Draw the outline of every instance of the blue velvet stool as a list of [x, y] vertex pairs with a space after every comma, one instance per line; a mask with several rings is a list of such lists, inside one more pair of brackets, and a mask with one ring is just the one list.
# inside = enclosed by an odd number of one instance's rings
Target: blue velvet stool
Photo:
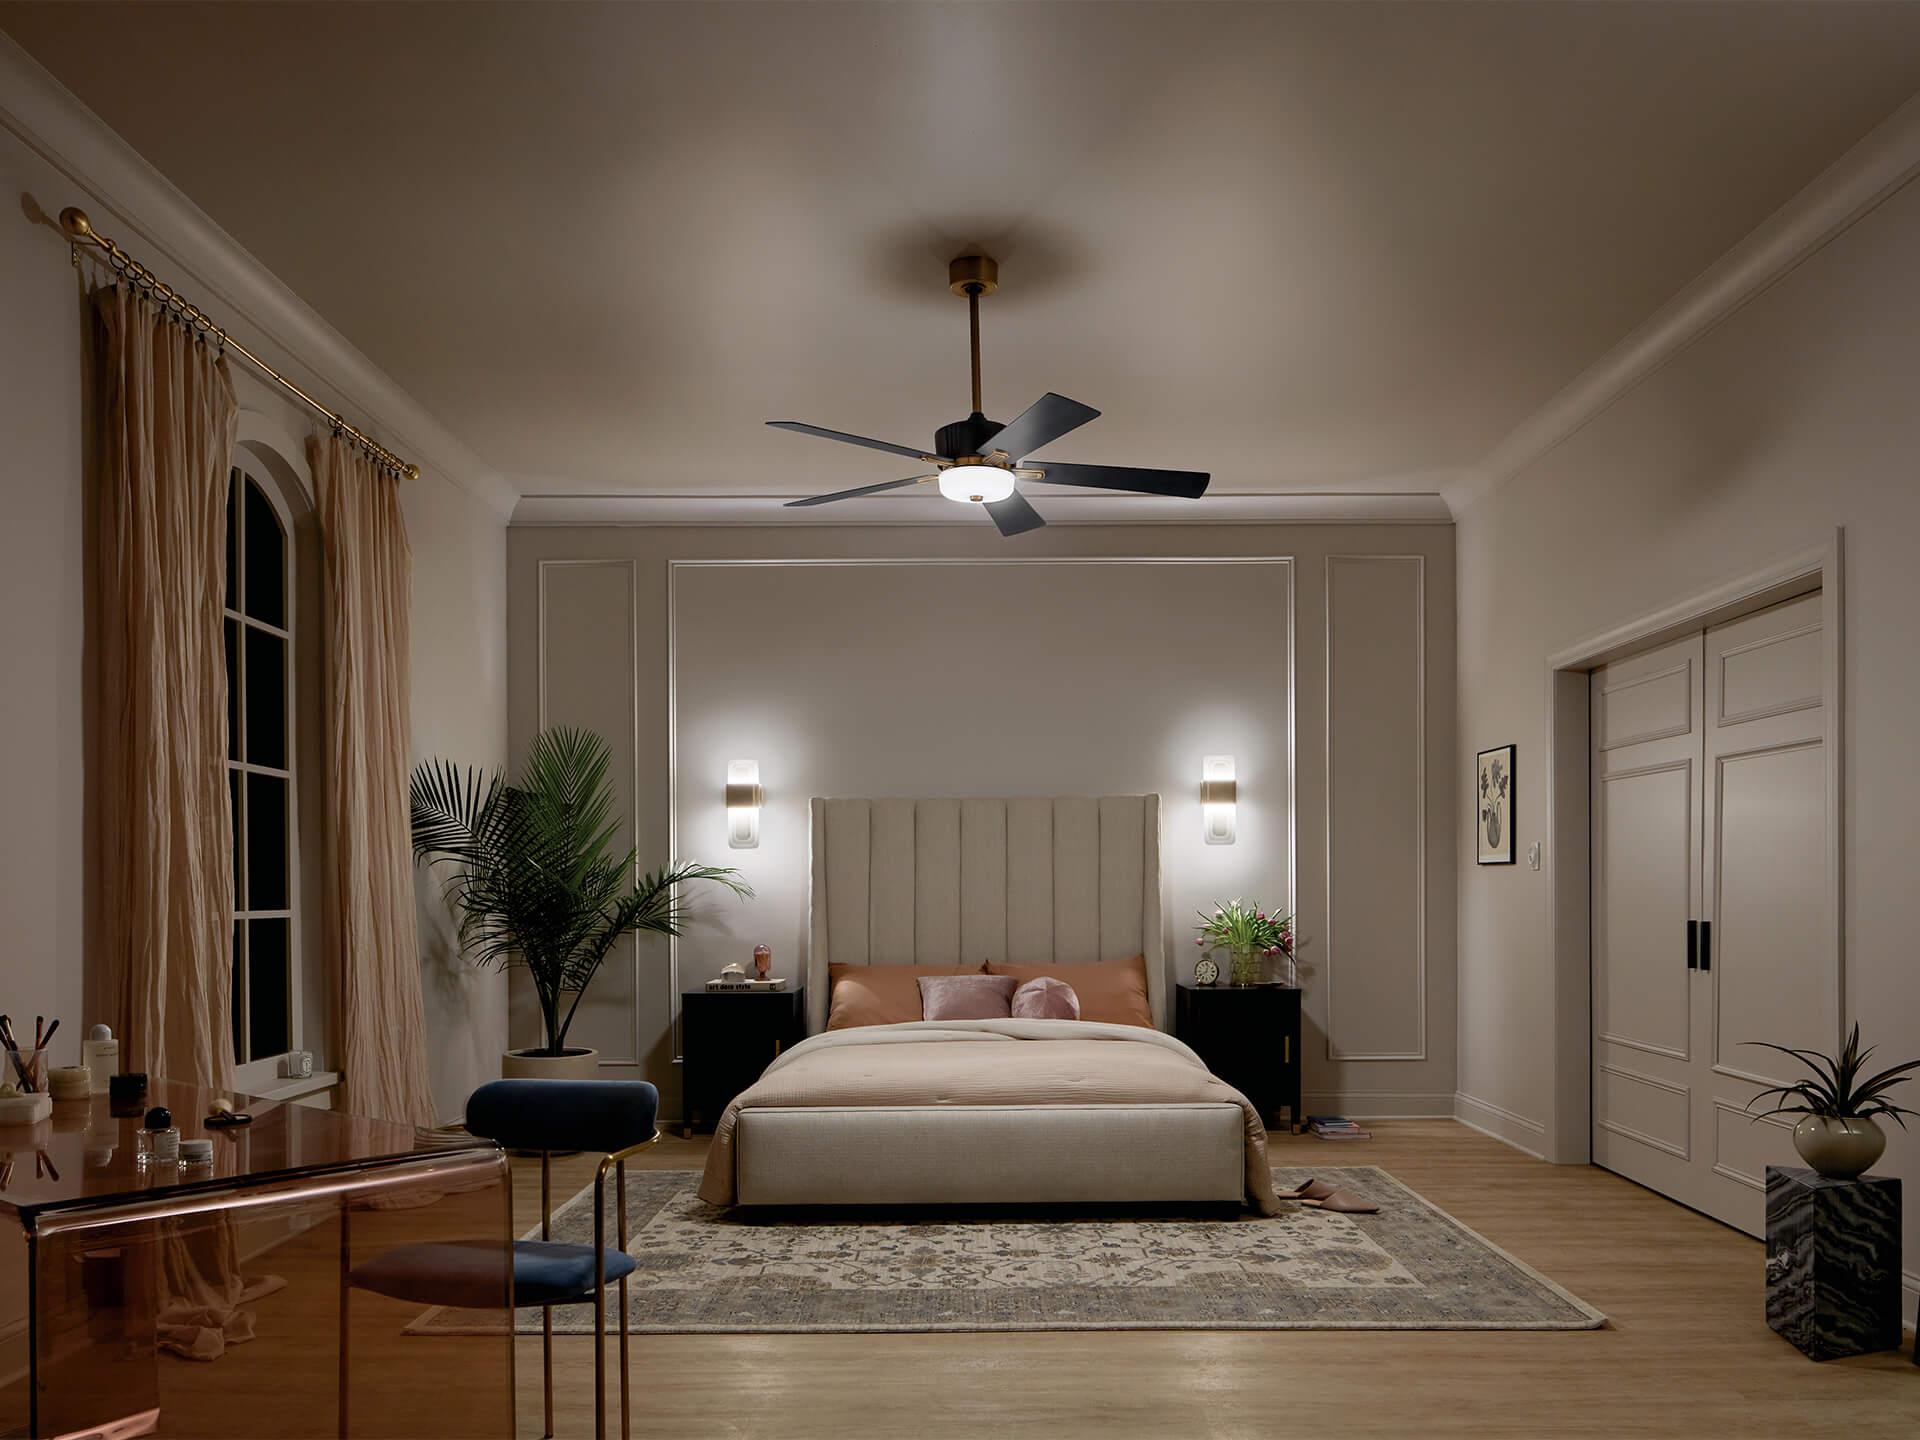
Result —
[[[541, 1239], [512, 1244], [512, 1306], [543, 1308], [544, 1437], [553, 1435], [553, 1305], [590, 1302], [594, 1311], [596, 1436], [605, 1437], [605, 1305], [607, 1285], [618, 1282], [621, 1436], [630, 1433], [628, 1279], [637, 1266], [626, 1250], [625, 1159], [657, 1142], [658, 1091], [648, 1082], [517, 1079], [491, 1082], [475, 1091], [467, 1103], [466, 1130], [510, 1148], [541, 1154]], [[411, 1302], [480, 1308], [499, 1305], [503, 1273], [498, 1247], [487, 1242], [421, 1244], [397, 1248], [351, 1270], [351, 1285]], [[594, 1240], [592, 1246], [552, 1241], [551, 1155], [579, 1151], [601, 1154], [594, 1182]], [[605, 1247], [604, 1189], [610, 1167], [616, 1176], [617, 1248]]]

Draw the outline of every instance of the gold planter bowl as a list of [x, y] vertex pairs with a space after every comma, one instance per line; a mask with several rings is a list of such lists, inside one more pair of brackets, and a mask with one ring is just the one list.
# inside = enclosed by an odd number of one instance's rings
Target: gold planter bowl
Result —
[[1885, 1136], [1872, 1117], [1807, 1115], [1801, 1118], [1792, 1131], [1795, 1148], [1810, 1167], [1824, 1178], [1853, 1179], [1865, 1172], [1881, 1157], [1886, 1145]]
[[544, 1079], [589, 1080], [598, 1078], [599, 1057], [596, 1049], [581, 1047], [557, 1056], [541, 1055], [529, 1050], [509, 1050], [502, 1053], [501, 1074], [504, 1079]]

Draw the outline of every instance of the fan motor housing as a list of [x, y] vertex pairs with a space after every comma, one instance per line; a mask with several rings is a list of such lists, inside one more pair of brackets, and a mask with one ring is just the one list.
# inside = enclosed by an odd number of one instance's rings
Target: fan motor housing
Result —
[[1005, 427], [999, 422], [992, 421], [975, 411], [967, 419], [953, 422], [940, 428], [935, 434], [934, 451], [937, 455], [956, 459], [987, 454], [992, 438]]

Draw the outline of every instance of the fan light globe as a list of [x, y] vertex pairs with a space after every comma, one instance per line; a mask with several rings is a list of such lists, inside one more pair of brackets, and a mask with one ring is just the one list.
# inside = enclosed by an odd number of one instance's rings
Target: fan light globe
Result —
[[1014, 492], [1014, 476], [1007, 470], [988, 465], [965, 464], [949, 467], [940, 473], [939, 489], [946, 498], [963, 503], [994, 502], [1008, 498]]

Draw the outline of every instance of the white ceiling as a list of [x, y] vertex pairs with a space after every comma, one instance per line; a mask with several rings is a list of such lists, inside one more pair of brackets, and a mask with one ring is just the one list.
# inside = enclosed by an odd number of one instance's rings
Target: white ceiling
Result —
[[1051, 388], [1106, 412], [1048, 453], [1062, 459], [1211, 469], [1217, 491], [1430, 491], [1501, 438], [1920, 87], [1920, 4], [1153, 5], [1029, 4], [111, 6], [0, 6], [0, 25], [467, 444], [526, 494], [800, 494], [904, 476], [912, 463], [763, 429], [766, 418], [797, 418], [917, 446], [968, 409], [964, 305], [945, 291], [945, 260], [976, 243], [1000, 257], [1004, 290], [985, 303], [986, 410], [1002, 421]]

